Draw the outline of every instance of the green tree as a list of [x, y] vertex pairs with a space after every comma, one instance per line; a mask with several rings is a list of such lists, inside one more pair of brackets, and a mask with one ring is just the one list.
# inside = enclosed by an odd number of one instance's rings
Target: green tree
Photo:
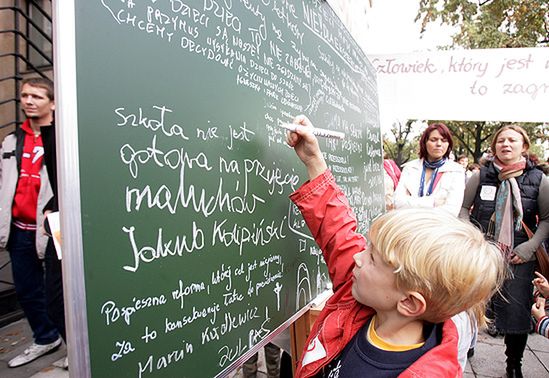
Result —
[[390, 158], [394, 160], [399, 167], [408, 161], [417, 157], [417, 137], [413, 138], [412, 133], [412, 124], [416, 121], [412, 120], [409, 120], [404, 123], [398, 122], [393, 123], [393, 127], [391, 129], [392, 138], [384, 137], [383, 141], [385, 154]]
[[428, 24], [438, 22], [456, 27], [458, 31], [453, 37], [453, 47], [460, 47], [469, 49], [488, 48], [533, 47], [545, 46], [549, 41], [549, 2], [545, 0], [480, 0], [476, 1], [466, 0], [420, 0], [420, 8], [415, 20], [420, 22], [422, 27], [421, 34], [425, 31]]
[[478, 161], [482, 155], [489, 147], [493, 133], [496, 129], [502, 125], [501, 123], [495, 122], [463, 121], [450, 121], [446, 122], [454, 137], [454, 149], [459, 152], [473, 157], [473, 161]]

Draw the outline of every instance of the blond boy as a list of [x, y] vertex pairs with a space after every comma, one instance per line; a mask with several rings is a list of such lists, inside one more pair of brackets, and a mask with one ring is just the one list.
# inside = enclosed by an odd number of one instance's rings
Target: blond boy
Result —
[[297, 377], [452, 377], [461, 376], [462, 369], [458, 361], [459, 333], [452, 316], [467, 310], [473, 312], [478, 319], [483, 319], [483, 306], [501, 283], [505, 271], [503, 258], [496, 247], [485, 241], [484, 236], [474, 227], [442, 211], [434, 209], [410, 209], [396, 210], [382, 216], [373, 223], [369, 231], [369, 241], [356, 232], [356, 220], [343, 193], [337, 186], [323, 158], [316, 139], [310, 131], [311, 124], [305, 116], [299, 116], [293, 122], [305, 126], [295, 132], [289, 133], [287, 139], [307, 168], [310, 180], [290, 197], [299, 208], [313, 236], [323, 252], [334, 288], [334, 294], [330, 299], [314, 325], [297, 372]]

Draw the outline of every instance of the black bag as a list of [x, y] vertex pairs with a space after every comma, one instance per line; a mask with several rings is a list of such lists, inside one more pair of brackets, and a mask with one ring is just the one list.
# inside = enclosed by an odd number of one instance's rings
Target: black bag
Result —
[[[549, 256], [546, 250], [543, 241], [537, 248], [535, 252], [537, 261], [537, 266], [536, 270], [549, 280]], [[533, 232], [528, 228], [524, 222], [522, 222], [523, 227], [530, 240], [533, 236]]]

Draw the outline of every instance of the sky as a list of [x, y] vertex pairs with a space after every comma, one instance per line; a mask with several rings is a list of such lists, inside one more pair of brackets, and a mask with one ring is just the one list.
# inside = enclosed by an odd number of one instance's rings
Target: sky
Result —
[[[419, 0], [373, 0], [373, 7], [366, 12], [367, 28], [364, 32], [357, 36], [357, 41], [367, 55], [402, 53], [435, 50], [439, 46], [451, 44], [451, 35], [453, 31], [450, 27], [434, 24], [429, 25], [424, 35], [420, 39], [420, 24], [414, 21], [419, 8]], [[382, 122], [382, 133], [390, 136], [391, 122]], [[426, 123], [422, 121], [417, 123], [414, 127], [418, 132], [425, 127]], [[385, 113], [383, 119], [395, 120], [396, 117]], [[402, 118], [402, 122], [407, 121]]]
[[401, 53], [419, 51], [434, 50], [437, 46], [451, 44], [451, 28], [434, 25], [430, 26], [423, 38], [420, 40], [420, 25], [413, 22], [419, 8], [419, 0], [374, 0], [373, 6], [366, 14], [368, 21], [369, 28], [365, 33], [363, 41], [361, 43], [366, 54], [378, 54]]

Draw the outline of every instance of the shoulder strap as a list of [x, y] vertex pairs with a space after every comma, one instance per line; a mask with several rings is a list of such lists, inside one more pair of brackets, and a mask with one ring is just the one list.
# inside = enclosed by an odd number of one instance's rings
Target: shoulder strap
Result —
[[24, 130], [20, 127], [15, 130], [16, 141], [16, 145], [15, 154], [17, 162], [17, 168], [19, 172], [21, 169], [21, 158], [23, 151], [24, 144], [25, 138], [25, 134]]
[[522, 226], [527, 235], [530, 240], [534, 234], [528, 226], [521, 220]]

